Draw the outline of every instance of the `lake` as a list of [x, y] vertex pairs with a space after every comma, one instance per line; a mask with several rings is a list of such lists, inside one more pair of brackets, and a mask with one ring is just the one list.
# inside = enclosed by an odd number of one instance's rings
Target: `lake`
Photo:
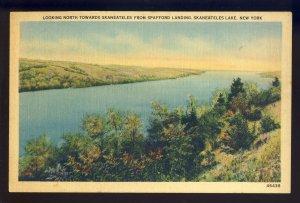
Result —
[[259, 88], [265, 89], [271, 85], [272, 78], [263, 78], [258, 73], [248, 72], [209, 71], [200, 75], [196, 75], [175, 79], [134, 83], [83, 88], [73, 89], [62, 89], [20, 93], [20, 151], [23, 155], [26, 142], [30, 139], [36, 137], [43, 133], [47, 133], [52, 141], [59, 142], [63, 134], [67, 132], [79, 132], [82, 118], [87, 114], [92, 113], [106, 114], [107, 109], [112, 108], [124, 111], [128, 111], [135, 112], [141, 117], [144, 127], [148, 125], [148, 121], [152, 111], [151, 104], [155, 100], [169, 105], [171, 108], [180, 105], [185, 106], [189, 95], [195, 95], [199, 102], [210, 102], [213, 92], [219, 88], [229, 88], [234, 78], [239, 77], [244, 81], [257, 83]]

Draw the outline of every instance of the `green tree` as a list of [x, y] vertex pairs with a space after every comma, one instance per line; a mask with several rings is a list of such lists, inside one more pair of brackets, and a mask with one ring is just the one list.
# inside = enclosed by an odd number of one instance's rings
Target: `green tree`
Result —
[[246, 112], [249, 108], [248, 102], [247, 101], [245, 97], [241, 95], [238, 95], [232, 98], [230, 103], [229, 104], [230, 109], [235, 113], [239, 111], [244, 114], [246, 113]]
[[[197, 135], [193, 137], [193, 141], [194, 145], [195, 146], [201, 151], [202, 151], [204, 147], [214, 149], [215, 147], [216, 140], [217, 136], [221, 133], [221, 129], [224, 127], [224, 123], [217, 112], [213, 110], [211, 110], [206, 112], [199, 118], [198, 127], [198, 133]], [[210, 146], [205, 146], [205, 145], [209, 145]]]
[[76, 134], [72, 134], [70, 133], [63, 136], [63, 143], [60, 149], [60, 153], [62, 158], [61, 162], [66, 166], [68, 170], [72, 175], [73, 180], [85, 180], [91, 177], [96, 171], [95, 165], [101, 156], [102, 152], [97, 141], [91, 137], [86, 135]]
[[102, 116], [96, 115], [87, 115], [87, 116], [83, 118], [82, 122], [82, 126], [85, 131], [86, 131], [88, 135], [94, 138], [98, 138], [102, 141], [104, 133], [105, 133], [105, 120]]
[[116, 156], [120, 155], [122, 153], [120, 150], [120, 139], [122, 132], [124, 129], [125, 121], [124, 116], [121, 112], [111, 109], [110, 109], [107, 114], [106, 117], [106, 125], [107, 130], [105, 140], [105, 146], [106, 150], [111, 152], [112, 153]]
[[261, 123], [261, 133], [264, 133], [269, 132], [278, 128], [280, 128], [280, 124], [278, 123], [268, 115], [264, 117], [263, 117], [260, 123]]
[[192, 141], [191, 137], [186, 135], [184, 131], [185, 126], [181, 124], [176, 125], [170, 124], [168, 127], [164, 128], [163, 135], [165, 139], [166, 139], [168, 143], [163, 149], [165, 153], [165, 158], [166, 162], [169, 167], [168, 175], [170, 180], [178, 181], [183, 179], [187, 179], [191, 178], [192, 174], [190, 174], [191, 169], [193, 169], [193, 157], [192, 159], [193, 149]]
[[272, 80], [272, 85], [275, 87], [279, 87], [280, 86], [280, 82], [278, 78], [279, 77], [275, 77], [273, 81]]
[[248, 149], [254, 138], [253, 137], [248, 127], [248, 123], [247, 121], [242, 114], [238, 112], [233, 116], [229, 122], [229, 129], [227, 130], [227, 134], [229, 135], [231, 139], [229, 143], [232, 148], [236, 150], [243, 149]]
[[244, 93], [245, 92], [244, 85], [241, 80], [242, 79], [238, 77], [237, 79], [233, 79], [233, 82], [230, 88], [230, 92], [228, 96], [228, 100], [230, 103], [232, 99], [237, 96], [241, 93]]
[[121, 137], [121, 143], [123, 150], [124, 151], [135, 157], [141, 156], [143, 149], [144, 138], [142, 133], [141, 130], [142, 124], [140, 118], [135, 114], [128, 114], [125, 119], [125, 128], [123, 133]]
[[196, 97], [192, 96], [190, 96], [189, 99], [188, 103], [187, 108], [186, 116], [184, 120], [187, 125], [186, 128], [188, 129], [196, 125], [197, 125], [197, 106], [198, 106]]
[[218, 99], [217, 100], [217, 104], [215, 105], [219, 106], [223, 106], [225, 103], [225, 99], [222, 93], [220, 93]]
[[148, 135], [146, 139], [146, 147], [148, 151], [153, 150], [157, 150], [157, 149], [162, 147], [166, 144], [165, 141], [162, 136], [163, 136], [163, 128], [172, 122], [170, 118], [170, 111], [168, 107], [157, 102], [153, 102], [152, 105], [152, 116], [150, 119], [150, 126], [147, 131], [148, 131]]
[[50, 142], [49, 138], [46, 134], [42, 134], [42, 135], [36, 138], [29, 140], [25, 148], [25, 153], [24, 157], [21, 158], [20, 163], [20, 170], [21, 176], [25, 178], [25, 179], [38, 180], [42, 179], [42, 176], [44, 171], [53, 161], [55, 157], [55, 155], [56, 149], [54, 144]]

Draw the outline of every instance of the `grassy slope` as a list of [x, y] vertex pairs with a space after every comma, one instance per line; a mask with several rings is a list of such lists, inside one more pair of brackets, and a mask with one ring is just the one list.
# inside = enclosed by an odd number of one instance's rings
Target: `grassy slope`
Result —
[[136, 82], [153, 80], [170, 79], [203, 73], [204, 71], [190, 69], [168, 68], [149, 68], [134, 66], [108, 65], [101, 65], [81, 63], [74, 62], [58, 61], [32, 60], [28, 59], [20, 59], [20, 91], [30, 91], [44, 89], [50, 89], [75, 87], [84, 87], [100, 85], [114, 84]]
[[[267, 133], [259, 135], [253, 143], [253, 145], [251, 149], [247, 151], [242, 151], [239, 153], [233, 155], [231, 154], [227, 154], [218, 150], [215, 151], [216, 156], [216, 160], [218, 164], [210, 170], [205, 172], [199, 176], [199, 181], [240, 181], [251, 182], [249, 181], [258, 182], [275, 182], [280, 181], [280, 129]], [[264, 108], [263, 113], [267, 113], [272, 116], [275, 120], [279, 121], [280, 115], [280, 101], [279, 101]], [[261, 144], [257, 145], [258, 141]]]

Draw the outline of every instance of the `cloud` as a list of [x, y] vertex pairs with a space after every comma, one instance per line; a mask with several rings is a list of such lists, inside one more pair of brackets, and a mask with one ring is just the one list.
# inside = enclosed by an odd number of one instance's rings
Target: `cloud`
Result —
[[137, 34], [129, 32], [119, 32], [114, 35], [92, 34], [87, 39], [69, 38], [62, 38], [52, 41], [39, 40], [35, 39], [21, 42], [20, 52], [22, 57], [55, 60], [63, 60], [105, 64], [118, 64], [131, 65], [177, 67], [216, 69], [237, 69], [254, 70], [279, 69], [281, 60], [281, 43], [280, 39], [268, 37], [258, 38], [238, 44], [234, 41], [230, 44], [226, 46], [218, 44], [213, 41], [205, 39], [199, 36], [193, 38], [182, 35], [176, 35], [171, 39], [166, 36], [161, 36], [146, 40]]

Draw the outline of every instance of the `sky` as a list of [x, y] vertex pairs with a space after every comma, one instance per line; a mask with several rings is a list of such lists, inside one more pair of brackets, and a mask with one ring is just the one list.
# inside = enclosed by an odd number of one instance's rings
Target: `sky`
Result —
[[20, 30], [20, 57], [24, 58], [82, 62], [100, 64], [108, 64], [131, 65], [150, 67], [164, 67], [224, 70], [271, 71], [280, 70], [281, 58], [281, 23], [271, 22], [258, 22], [260, 23], [249, 22], [245, 23], [237, 22], [22, 22]]

